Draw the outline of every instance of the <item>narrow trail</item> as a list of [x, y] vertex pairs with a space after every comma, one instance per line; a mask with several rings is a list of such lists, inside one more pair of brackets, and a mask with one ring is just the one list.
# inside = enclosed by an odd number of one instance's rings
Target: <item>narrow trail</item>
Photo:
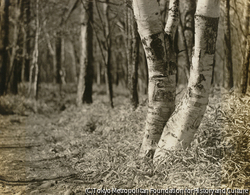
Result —
[[[26, 117], [14, 115], [4, 116], [0, 115], [0, 194], [16, 194], [14, 193], [29, 189], [31, 185], [44, 186], [46, 189], [65, 180], [76, 176], [75, 170], [72, 168], [67, 160], [73, 154], [64, 150], [64, 148], [59, 146], [62, 145], [63, 138], [57, 128], [53, 125], [58, 118], [56, 115], [47, 117], [40, 115], [34, 115]], [[62, 187], [64, 188], [59, 190], [66, 191], [65, 186]], [[32, 186], [34, 190], [36, 187]]]

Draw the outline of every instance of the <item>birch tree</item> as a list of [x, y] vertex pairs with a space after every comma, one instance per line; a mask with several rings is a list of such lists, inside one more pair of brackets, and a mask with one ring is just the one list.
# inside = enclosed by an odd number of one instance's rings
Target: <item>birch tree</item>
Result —
[[208, 103], [208, 98], [212, 77], [212, 71], [214, 63], [214, 58], [217, 35], [218, 23], [219, 20], [220, 0], [198, 0], [195, 16], [195, 43], [191, 69], [190, 72], [190, 77], [186, 93], [167, 122], [162, 134], [155, 153], [154, 162], [161, 162], [168, 150], [175, 150], [188, 147], [193, 139], [193, 137], [201, 122]]
[[138, 25], [138, 29], [146, 55], [148, 67], [149, 80], [148, 89], [148, 108], [146, 120], [145, 132], [141, 148], [140, 155], [142, 157], [152, 157], [156, 148], [158, 142], [162, 133], [162, 131], [167, 121], [174, 109], [175, 95], [175, 90], [176, 80], [175, 78], [176, 64], [170, 60], [173, 36], [178, 22], [178, 8], [179, 0], [171, 0], [169, 4], [169, 15], [167, 23], [165, 27], [165, 32], [164, 34], [160, 13], [160, 8], [156, 0], [134, 0], [133, 3], [134, 14]]

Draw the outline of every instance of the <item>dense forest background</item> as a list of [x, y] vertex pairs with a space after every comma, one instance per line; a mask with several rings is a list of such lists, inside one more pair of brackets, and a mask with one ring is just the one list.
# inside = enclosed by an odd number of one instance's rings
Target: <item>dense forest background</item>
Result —
[[[82, 15], [81, 6], [81, 1], [30, 1], [26, 0], [16, 1], [2, 1], [1, 6], [1, 48], [3, 52], [1, 54], [1, 94], [18, 93], [18, 85], [26, 82], [30, 82], [29, 93], [31, 93], [32, 85], [30, 84], [37, 81], [37, 86], [41, 83], [50, 83], [57, 84], [73, 83], [77, 84], [80, 70], [81, 46], [80, 36]], [[105, 83], [105, 78], [106, 66], [110, 66], [111, 81], [113, 85], [119, 85], [126, 90], [128, 89], [131, 76], [130, 66], [133, 60], [131, 55], [134, 49], [133, 41], [135, 42], [133, 31], [134, 20], [130, 1], [90, 1], [93, 7], [90, 11], [93, 16], [89, 22], [92, 30], [93, 50], [93, 56], [91, 64], [93, 71], [93, 82], [98, 85]], [[218, 36], [217, 45], [213, 84], [228, 87], [228, 75], [233, 74], [230, 78], [232, 83], [229, 88], [240, 86], [242, 71], [246, 49], [247, 28], [244, 1], [230, 1], [230, 6], [226, 7], [226, 1], [221, 1], [221, 13]], [[179, 66], [178, 71], [178, 85], [187, 83], [185, 76], [185, 68], [182, 61], [185, 61], [185, 55], [183, 49], [190, 50], [190, 43], [192, 46], [193, 38], [185, 36], [185, 31], [193, 30], [193, 17], [195, 9], [195, 1], [192, 8], [185, 7], [185, 3], [180, 3], [180, 7], [181, 23], [175, 37], [175, 49]], [[144, 51], [140, 42], [138, 48], [138, 88], [139, 93], [146, 93], [147, 89], [147, 69]], [[168, 2], [161, 2], [163, 23], [167, 21]], [[108, 4], [108, 16], [104, 11], [104, 4]], [[231, 61], [232, 69], [228, 68], [228, 60]], [[229, 31], [230, 37], [226, 37]], [[184, 41], [186, 45], [186, 49], [183, 45]], [[226, 22], [229, 17], [229, 23]]]

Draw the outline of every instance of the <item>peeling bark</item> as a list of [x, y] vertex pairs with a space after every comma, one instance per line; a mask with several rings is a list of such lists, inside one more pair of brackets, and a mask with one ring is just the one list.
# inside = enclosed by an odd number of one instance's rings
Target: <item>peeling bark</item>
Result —
[[160, 163], [168, 150], [175, 150], [188, 147], [193, 139], [193, 137], [199, 126], [204, 114], [208, 101], [208, 97], [211, 84], [212, 74], [212, 70], [214, 63], [214, 58], [217, 35], [219, 16], [219, 0], [200, 0], [198, 2], [195, 17], [195, 44], [190, 75], [187, 92], [176, 108], [172, 115], [169, 119], [164, 129], [154, 156], [154, 163]]
[[[165, 50], [172, 47], [171, 45], [172, 34], [176, 25], [174, 21], [178, 20], [169, 18], [168, 22], [172, 24], [167, 24], [166, 31], [168, 34], [165, 35], [160, 17], [160, 8], [157, 1], [147, 0], [134, 0], [133, 5], [135, 17], [137, 21], [138, 29], [147, 59], [149, 80], [148, 87], [148, 110], [146, 120], [145, 132], [140, 153], [141, 158], [147, 156], [152, 157], [158, 142], [162, 133], [163, 128], [174, 109], [175, 95], [175, 64], [169, 63], [169, 53]], [[167, 45], [165, 42], [167, 35]], [[176, 6], [178, 10], [178, 6]]]

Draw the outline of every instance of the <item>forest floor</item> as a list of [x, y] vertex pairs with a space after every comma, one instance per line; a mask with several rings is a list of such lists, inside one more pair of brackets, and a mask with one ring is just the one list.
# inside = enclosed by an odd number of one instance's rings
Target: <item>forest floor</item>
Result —
[[[77, 194], [85, 194], [86, 188], [107, 189], [152, 189], [183, 189], [204, 188], [208, 189], [233, 188], [246, 189], [250, 188], [250, 96], [240, 96], [233, 92], [227, 93], [223, 89], [215, 88], [211, 91], [210, 100], [204, 118], [191, 146], [188, 150], [169, 152], [164, 166], [154, 166], [150, 160], [139, 159], [138, 154], [143, 133], [147, 106], [146, 95], [142, 96], [139, 107], [135, 110], [131, 109], [127, 91], [115, 87], [114, 109], [110, 108], [105, 92], [105, 87], [95, 87], [93, 97], [94, 103], [90, 105], [84, 105], [79, 108], [74, 105], [76, 86], [69, 85], [64, 87], [61, 94], [57, 93], [57, 88], [49, 85], [42, 85], [38, 103], [21, 95], [17, 96], [5, 96], [0, 98], [0, 194], [14, 194], [18, 195], [31, 194], [60, 194], [64, 195]], [[23, 90], [20, 94], [26, 94]]]

